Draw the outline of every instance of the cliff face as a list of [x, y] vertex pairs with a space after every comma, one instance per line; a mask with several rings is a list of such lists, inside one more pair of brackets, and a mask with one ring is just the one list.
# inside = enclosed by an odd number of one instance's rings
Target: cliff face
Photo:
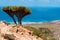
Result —
[[39, 37], [38, 39], [36, 36], [32, 35], [33, 32], [28, 30], [27, 29], [20, 26], [21, 27], [13, 27], [13, 25], [9, 25], [7, 26], [4, 22], [0, 22], [0, 40], [44, 40]]

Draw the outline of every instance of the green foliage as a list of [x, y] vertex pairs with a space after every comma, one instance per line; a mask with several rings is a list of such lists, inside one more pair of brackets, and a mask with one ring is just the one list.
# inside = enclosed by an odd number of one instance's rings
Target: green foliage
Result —
[[9, 10], [13, 11], [17, 11], [24, 8], [27, 9], [24, 11], [29, 12], [31, 13], [30, 9], [24, 6], [6, 6], [5, 8], [4, 6], [2, 10], [6, 11]]
[[58, 40], [54, 38], [53, 38], [50, 40]]
[[35, 35], [39, 36], [40, 32], [40, 30], [33, 27], [29, 27], [31, 26], [25, 28], [27, 28], [28, 29], [32, 31], [33, 31], [33, 35]]
[[[20, 6], [5, 6], [7, 7], [3, 7], [3, 9], [6, 8], [8, 10], [13, 10], [11, 11], [19, 9]], [[22, 6], [21, 5], [21, 7], [22, 7]]]
[[32, 31], [33, 31], [33, 35], [35, 35], [44, 39], [45, 40], [54, 40], [53, 37], [53, 32], [47, 28], [38, 28], [27, 26], [28, 27], [24, 27], [26, 28]]
[[45, 34], [47, 36], [53, 34], [52, 31], [47, 28], [39, 28], [42, 34]]
[[30, 9], [24, 6], [6, 6], [5, 8], [4, 6], [2, 10], [10, 10], [15, 11], [25, 8], [27, 10], [25, 11], [30, 11], [31, 13]]

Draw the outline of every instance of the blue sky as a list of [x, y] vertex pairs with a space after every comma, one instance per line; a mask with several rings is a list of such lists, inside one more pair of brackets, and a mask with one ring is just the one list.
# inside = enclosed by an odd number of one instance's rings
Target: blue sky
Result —
[[32, 6], [44, 7], [60, 7], [60, 0], [0, 0], [0, 6], [8, 6], [13, 5], [14, 6], [18, 5], [19, 6], [29, 6], [30, 8], [30, 6], [34, 7]]

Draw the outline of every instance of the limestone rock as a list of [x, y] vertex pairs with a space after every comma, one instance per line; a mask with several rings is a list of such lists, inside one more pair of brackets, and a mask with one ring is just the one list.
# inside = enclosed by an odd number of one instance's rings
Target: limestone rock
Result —
[[[39, 37], [38, 39], [36, 36], [32, 35], [32, 31], [29, 30], [25, 28], [20, 26], [21, 27], [16, 27], [18, 26], [14, 27], [11, 25], [9, 25], [9, 26], [4, 23], [5, 22], [0, 22], [0, 40], [44, 40]], [[7, 34], [9, 35], [6, 35]], [[11, 36], [11, 34], [12, 34], [12, 35]], [[5, 36], [2, 36], [3, 35]], [[13, 37], [13, 35], [14, 35], [14, 36]]]

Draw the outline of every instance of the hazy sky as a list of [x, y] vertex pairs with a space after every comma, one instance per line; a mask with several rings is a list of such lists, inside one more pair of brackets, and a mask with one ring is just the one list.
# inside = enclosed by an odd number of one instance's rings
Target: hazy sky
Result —
[[33, 6], [38, 6], [42, 7], [40, 6], [45, 7], [60, 7], [60, 0], [0, 0], [0, 6], [7, 6], [14, 5], [15, 6], [16, 5], [21, 6], [19, 5], [26, 6], [30, 6], [28, 7]]

